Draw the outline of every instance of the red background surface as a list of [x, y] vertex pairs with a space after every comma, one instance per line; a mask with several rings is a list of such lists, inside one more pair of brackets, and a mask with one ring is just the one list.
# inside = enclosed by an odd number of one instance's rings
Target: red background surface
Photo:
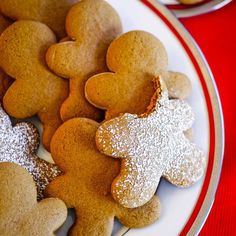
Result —
[[189, 31], [200, 47], [204, 54], [209, 64], [215, 78], [217, 86], [219, 91], [223, 109], [225, 126], [225, 153], [221, 177], [214, 204], [209, 216], [199, 236], [212, 236], [210, 235], [218, 236], [225, 235], [227, 236], [236, 235], [236, 110], [236, 101], [235, 97], [236, 93], [236, 1], [234, 0], [232, 3], [217, 11], [203, 15], [180, 20]]

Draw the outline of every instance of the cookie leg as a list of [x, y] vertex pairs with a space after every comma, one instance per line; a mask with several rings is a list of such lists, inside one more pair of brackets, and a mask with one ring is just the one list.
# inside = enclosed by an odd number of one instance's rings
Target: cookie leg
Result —
[[181, 140], [180, 143], [177, 154], [179, 154], [172, 161], [169, 166], [165, 171], [164, 173], [164, 177], [171, 183], [177, 186], [184, 187], [188, 187], [192, 185], [199, 180], [202, 176], [203, 175], [206, 164], [206, 158], [204, 154], [201, 150], [197, 148], [195, 144], [191, 143], [184, 136], [181, 143]]
[[70, 94], [67, 100], [62, 104], [61, 111], [61, 116], [63, 121], [66, 121], [72, 118], [77, 117], [83, 117], [92, 119], [98, 121], [100, 120], [102, 116], [102, 112], [90, 104], [86, 99], [84, 94], [85, 82], [86, 82], [84, 78], [73, 78], [75, 79], [70, 79]]
[[139, 207], [143, 205], [149, 201], [154, 195], [160, 179], [161, 175], [161, 170], [158, 171], [158, 167], [154, 165], [150, 165], [148, 161], [142, 165], [142, 171], [140, 168], [140, 164], [143, 160], [138, 160], [138, 158], [134, 161], [127, 158], [127, 159], [122, 160], [121, 169], [120, 173], [117, 178], [113, 181], [112, 186], [112, 194], [114, 199], [123, 206], [129, 208], [134, 208]]
[[125, 226], [129, 228], [135, 228], [144, 227], [153, 223], [160, 218], [160, 210], [161, 210], [159, 198], [155, 195], [150, 201], [141, 207], [131, 209], [127, 208], [125, 208], [119, 205], [119, 210], [117, 216], [120, 222]]
[[24, 235], [53, 235], [53, 231], [54, 232], [65, 222], [67, 215], [67, 209], [65, 205], [62, 201], [58, 199], [49, 198], [44, 200], [43, 200], [37, 204], [37, 206], [25, 217], [21, 219], [21, 223], [20, 227], [24, 229]]
[[[76, 222], [71, 229], [69, 235], [74, 236], [88, 236], [86, 235], [92, 236], [96, 236], [100, 235], [105, 236], [109, 236], [111, 235], [113, 226], [114, 218], [109, 216], [106, 216], [106, 212], [104, 211], [99, 212], [95, 212], [92, 210], [89, 212], [83, 212], [80, 210], [76, 210], [77, 219]], [[94, 206], [95, 210], [96, 206]]]
[[46, 112], [41, 113], [43, 112], [38, 113], [38, 116], [43, 125], [43, 137], [42, 137], [44, 148], [45, 146], [46, 150], [50, 151], [50, 145], [51, 139], [57, 129], [62, 123], [59, 112], [59, 106], [57, 110], [56, 108]]

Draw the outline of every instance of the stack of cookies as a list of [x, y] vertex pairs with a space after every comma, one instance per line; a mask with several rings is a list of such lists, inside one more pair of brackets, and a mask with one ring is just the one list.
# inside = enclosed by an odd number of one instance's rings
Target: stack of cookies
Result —
[[[152, 34], [139, 30], [123, 33], [121, 21], [116, 11], [105, 0], [48, 0], [36, 1], [0, 0], [0, 100], [2, 104], [0, 112], [0, 235], [51, 235], [65, 222], [67, 215], [67, 208], [75, 208], [76, 220], [69, 233], [71, 235], [111, 235], [115, 216], [124, 226], [137, 228], [147, 226], [160, 218], [160, 202], [155, 193], [162, 176], [172, 184], [182, 187], [189, 187], [199, 180], [203, 175], [206, 163], [206, 156], [191, 140], [189, 134], [195, 117], [190, 106], [184, 99], [191, 94], [191, 83], [187, 76], [178, 72], [168, 71], [168, 57], [163, 44]], [[51, 154], [55, 164], [48, 163], [36, 155], [40, 140], [38, 131], [33, 124], [23, 121], [36, 115], [43, 126], [42, 144]], [[23, 120], [13, 125], [10, 117]]]

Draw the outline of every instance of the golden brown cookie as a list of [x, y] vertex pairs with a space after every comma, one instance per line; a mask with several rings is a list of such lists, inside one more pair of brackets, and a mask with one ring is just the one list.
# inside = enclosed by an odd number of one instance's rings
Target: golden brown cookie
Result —
[[68, 95], [68, 82], [65, 80], [58, 77], [48, 70], [45, 60], [45, 53], [49, 46], [56, 42], [56, 38], [53, 32], [45, 25], [39, 22], [31, 21], [19, 21], [14, 23], [5, 30], [0, 37], [0, 54], [1, 56], [0, 65], [6, 73], [15, 79], [15, 81], [7, 91], [3, 99], [4, 107], [9, 115], [20, 119], [30, 117], [37, 114], [43, 125], [44, 130], [43, 135], [43, 144], [49, 151], [50, 142], [51, 138], [58, 126], [62, 123], [59, 112], [61, 105]]
[[52, 235], [61, 226], [66, 219], [67, 215], [67, 209], [64, 203], [60, 200], [51, 198], [45, 199], [38, 203], [36, 196], [36, 188], [33, 180], [30, 174], [23, 168], [15, 164], [6, 162], [0, 164], [0, 234], [2, 236], [24, 236], [28, 235], [35, 236], [43, 235], [41, 236]]
[[70, 94], [68, 99], [63, 104], [61, 110], [61, 116], [64, 121], [74, 117], [85, 117], [97, 120], [101, 120], [101, 112], [90, 104], [85, 98], [84, 93], [84, 89], [85, 83], [90, 76], [107, 70], [106, 63], [106, 55], [107, 49], [112, 40], [121, 34], [122, 28], [119, 16], [113, 8], [104, 0], [83, 0], [72, 7], [67, 16], [66, 21], [66, 30], [69, 38], [73, 39], [75, 41], [67, 41], [51, 46], [47, 53], [46, 58], [48, 66], [56, 73], [61, 76], [70, 79]]
[[12, 162], [18, 164], [23, 167], [32, 175], [37, 187], [38, 195], [38, 199], [42, 199], [44, 190], [50, 181], [60, 174], [61, 172], [56, 165], [47, 162], [36, 155], [37, 150], [39, 146], [39, 135], [37, 130], [35, 126], [28, 122], [17, 123], [13, 128], [10, 118], [3, 110], [0, 104], [0, 162]]
[[12, 23], [11, 20], [8, 19], [4, 17], [1, 13], [0, 11], [0, 34]]
[[205, 0], [179, 0], [180, 3], [188, 5], [191, 5], [203, 2]]
[[107, 56], [107, 63], [108, 67], [112, 72], [99, 74], [94, 76], [87, 81], [85, 89], [85, 95], [88, 101], [95, 106], [106, 111], [106, 120], [117, 116], [121, 113], [127, 113], [142, 114], [145, 110], [154, 92], [152, 82], [153, 78], [158, 75], [162, 75], [167, 82], [170, 96], [174, 98], [179, 97], [184, 98], [189, 95], [191, 89], [191, 85], [188, 78], [181, 73], [167, 72], [167, 53], [162, 43], [153, 35], [147, 32], [141, 31], [132, 31], [124, 34], [112, 42], [108, 49]]
[[0, 11], [5, 15], [15, 20], [32, 20], [39, 21], [47, 25], [56, 33], [58, 37], [62, 38], [66, 35], [65, 30], [65, 21], [66, 15], [69, 10], [73, 5], [80, 0], [22, 0], [0, 0]]
[[[11, 84], [12, 83], [12, 79], [3, 72], [1, 68], [0, 69], [0, 103], [2, 100], [4, 95], [8, 88]], [[12, 22], [4, 17], [0, 12], [0, 36], [1, 34]], [[1, 55], [0, 56], [0, 60], [2, 60]]]
[[119, 161], [108, 157], [102, 154], [97, 150], [95, 142], [95, 134], [99, 124], [89, 119], [83, 118], [75, 118], [66, 122], [60, 126], [53, 137], [51, 144], [51, 149], [53, 158], [56, 163], [63, 171], [64, 175], [60, 176], [50, 183], [46, 190], [48, 196], [61, 198], [66, 204], [68, 208], [74, 208], [76, 212], [76, 221], [69, 234], [78, 236], [87, 235], [91, 236], [100, 235], [106, 236], [111, 235], [113, 225], [114, 217], [118, 218], [122, 224], [128, 227], [143, 227], [152, 223], [159, 218], [160, 210], [160, 203], [156, 196], [151, 199], [147, 204], [140, 208], [134, 209], [128, 209], [123, 207], [114, 201], [110, 192], [112, 181], [119, 171], [120, 165]]
[[2, 100], [7, 90], [13, 82], [13, 79], [2, 71], [1, 67], [0, 70], [0, 102], [2, 102]]
[[115, 200], [123, 206], [132, 208], [141, 206], [147, 202], [153, 197], [162, 176], [177, 186], [188, 187], [192, 185], [202, 177], [206, 164], [206, 157], [200, 149], [195, 144], [190, 142], [184, 135], [184, 131], [188, 130], [192, 125], [194, 119], [191, 107], [183, 100], [174, 99], [169, 101], [168, 92], [164, 83], [160, 78], [154, 81], [156, 85], [156, 92], [153, 97], [146, 113], [139, 116], [127, 113], [118, 117], [105, 122], [99, 127], [96, 136], [96, 141], [98, 149], [103, 153], [110, 156], [122, 159], [121, 169], [119, 174], [112, 184], [112, 193]]

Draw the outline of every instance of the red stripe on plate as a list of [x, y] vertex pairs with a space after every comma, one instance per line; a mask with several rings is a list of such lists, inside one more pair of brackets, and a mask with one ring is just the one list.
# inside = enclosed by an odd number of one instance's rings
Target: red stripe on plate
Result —
[[203, 204], [208, 189], [212, 174], [214, 160], [215, 148], [215, 128], [213, 112], [210, 96], [207, 87], [205, 80], [199, 65], [191, 50], [188, 46], [187, 44], [180, 34], [174, 27], [168, 19], [154, 6], [147, 0], [142, 0], [140, 1], [144, 4], [162, 19], [162, 20], [170, 29], [175, 35], [178, 39], [187, 53], [193, 64], [195, 68], [200, 79], [200, 80], [205, 97], [208, 111], [209, 124], [210, 138], [210, 144], [209, 151], [208, 164], [206, 173], [202, 189], [194, 209], [191, 215], [183, 229], [181, 233], [180, 232], [180, 236], [184, 236], [188, 233], [194, 222]]
[[182, 3], [176, 4], [165, 4], [169, 9], [174, 10], [179, 10], [188, 9], [195, 8], [195, 7], [203, 5], [208, 2], [213, 1], [211, 0], [202, 0], [204, 1], [194, 4], [180, 4]]

